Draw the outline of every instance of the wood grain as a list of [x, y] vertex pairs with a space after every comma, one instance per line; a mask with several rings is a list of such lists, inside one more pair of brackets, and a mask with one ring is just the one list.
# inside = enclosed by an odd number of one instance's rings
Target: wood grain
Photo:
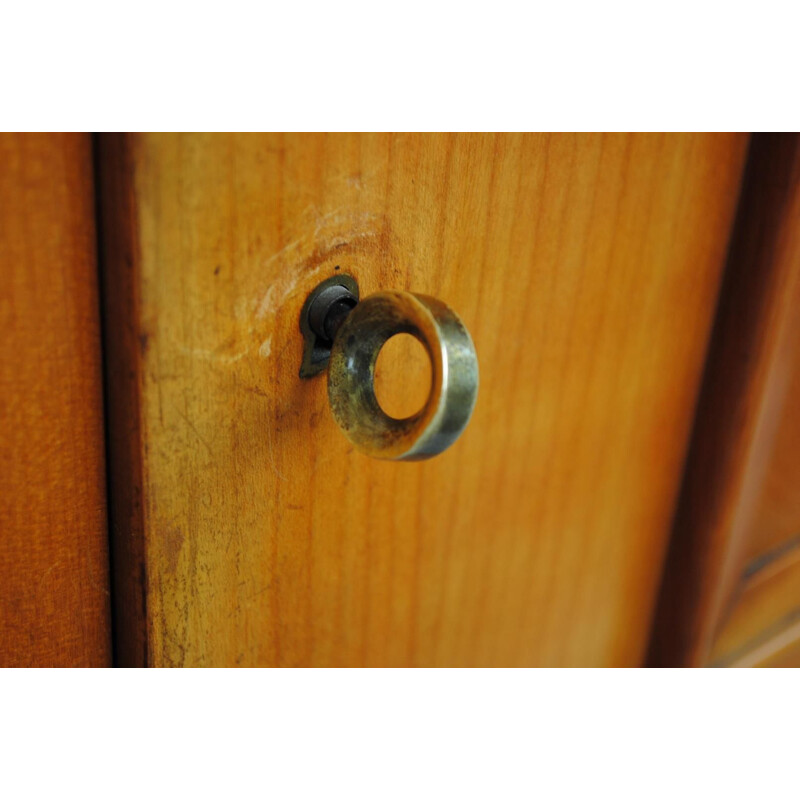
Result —
[[102, 666], [111, 664], [111, 647], [99, 313], [97, 285], [91, 144], [89, 135], [54, 135], [0, 134], [0, 258], [3, 279], [0, 285], [0, 522], [0, 666]]
[[707, 663], [718, 628], [735, 603], [736, 588], [747, 566], [747, 553], [762, 484], [768, 468], [794, 359], [797, 353], [800, 318], [796, 313], [800, 278], [800, 151], [798, 135], [755, 135], [753, 141], [734, 234], [685, 476], [652, 640], [650, 663], [668, 665], [699, 665]]
[[[770, 408], [770, 419], [767, 462], [752, 514], [742, 533], [743, 567], [730, 603], [721, 618], [709, 659], [714, 665], [751, 666], [800, 666], [800, 417], [800, 321], [796, 312], [800, 305], [800, 280], [794, 279], [794, 294], [788, 297], [789, 319], [783, 334], [783, 354], [775, 362], [772, 381], [778, 385], [771, 390], [778, 396]], [[800, 262], [800, 249], [794, 253], [795, 263]]]
[[[141, 390], [134, 418], [111, 419], [125, 428], [112, 452], [112, 470], [140, 481], [114, 513], [115, 541], [127, 542], [116, 570], [132, 584], [120, 620], [146, 642], [125, 651], [154, 665], [601, 665], [641, 663], [648, 631], [743, 166], [747, 137], [736, 135], [612, 136], [420, 135], [140, 135], [103, 141], [102, 166], [121, 182], [104, 196], [105, 270], [119, 373]], [[298, 380], [302, 346], [297, 317], [308, 291], [338, 268], [356, 276], [364, 295], [387, 287], [436, 295], [457, 310], [473, 335], [481, 365], [481, 388], [473, 421], [452, 450], [429, 462], [401, 464], [373, 461], [353, 451], [328, 412], [325, 379]]]
[[788, 647], [800, 638], [800, 590], [800, 546], [796, 546], [752, 572], [744, 575], [738, 587], [735, 601], [721, 628], [716, 635], [708, 661], [715, 666], [753, 666], [770, 663], [774, 656], [783, 651], [782, 660], [785, 664], [789, 659]]
[[[787, 359], [782, 369], [781, 381], [788, 379], [788, 385], [777, 420], [777, 428], [750, 529], [746, 535], [747, 544], [746, 563], [750, 564], [794, 543], [800, 544], [800, 412], [800, 324], [788, 332]], [[792, 315], [797, 319], [800, 306], [800, 279], [795, 283], [795, 294], [790, 306]]]
[[795, 668], [800, 667], [800, 623], [796, 623], [792, 628], [784, 631], [777, 637], [773, 639], [759, 651], [751, 653], [748, 661], [735, 664], [738, 666], [749, 666], [765, 668]]

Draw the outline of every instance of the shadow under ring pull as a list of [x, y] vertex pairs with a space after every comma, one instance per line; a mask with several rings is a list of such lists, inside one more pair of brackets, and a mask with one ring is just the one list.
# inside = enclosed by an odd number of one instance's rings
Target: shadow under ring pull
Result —
[[[356, 288], [355, 301], [346, 315], [341, 315], [342, 299], [337, 295], [338, 315], [334, 326], [309, 325], [309, 311], [325, 291], [333, 298], [327, 280], [308, 298], [300, 323], [307, 340], [307, 353], [310, 346], [307, 330], [316, 328], [316, 346], [327, 339], [330, 349], [328, 366], [328, 398], [334, 418], [345, 434], [360, 450], [374, 457], [395, 460], [422, 460], [441, 453], [455, 441], [468, 423], [476, 400], [478, 385], [477, 357], [470, 335], [459, 318], [447, 305], [432, 297], [401, 291], [383, 291], [358, 302]], [[420, 341], [428, 353], [432, 369], [431, 391], [422, 409], [410, 417], [397, 419], [386, 414], [377, 400], [374, 384], [375, 366], [381, 349], [388, 339], [400, 333], [410, 334]], [[350, 276], [338, 276], [334, 280], [340, 283]]]

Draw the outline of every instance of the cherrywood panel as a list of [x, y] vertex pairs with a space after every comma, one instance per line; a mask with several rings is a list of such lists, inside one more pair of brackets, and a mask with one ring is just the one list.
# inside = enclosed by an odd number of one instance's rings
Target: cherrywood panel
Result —
[[779, 636], [770, 641], [769, 645], [752, 654], [754, 660], [739, 664], [736, 666], [750, 666], [766, 668], [800, 668], [800, 622], [793, 625], [791, 629], [784, 630]]
[[[140, 391], [136, 407], [112, 410], [112, 428], [119, 430], [111, 469], [135, 488], [113, 505], [125, 605], [118, 610], [134, 640], [120, 650], [154, 665], [388, 665], [638, 664], [645, 646], [742, 171], [747, 137], [738, 135], [497, 135], [135, 136], [103, 139], [105, 262], [110, 348], [121, 360], [114, 368]], [[353, 451], [330, 417], [324, 378], [300, 381], [299, 310], [310, 289], [337, 269], [356, 275], [364, 295], [387, 287], [437, 295], [459, 312], [473, 336], [480, 359], [481, 387], [473, 421], [453, 449], [426, 463], [375, 462]]]
[[[785, 431], [779, 427], [787, 390], [798, 351], [800, 280], [800, 152], [797, 135], [754, 135], [702, 392], [652, 639], [650, 663], [700, 665], [708, 662], [717, 630], [736, 605], [742, 577], [759, 567], [747, 558], [767, 551], [788, 533], [771, 531], [761, 540], [758, 512], [759, 500], [775, 446], [796, 424], [792, 420]], [[771, 503], [771, 488], [764, 501]]]
[[780, 653], [782, 663], [787, 663], [793, 650], [789, 646], [800, 638], [800, 590], [800, 547], [795, 547], [764, 564], [760, 564], [755, 571], [745, 573], [738, 587], [734, 603], [715, 639], [709, 662], [716, 666], [753, 666], [770, 663], [773, 657]]
[[[747, 538], [746, 563], [751, 563], [793, 544], [800, 545], [800, 334], [795, 328], [791, 353], [785, 369], [789, 376], [789, 383], [777, 426], [777, 431], [753, 518]], [[800, 308], [800, 281], [797, 281], [790, 312], [797, 318]]]
[[101, 373], [99, 302], [97, 292], [91, 144], [89, 135], [1, 134], [0, 147], [0, 429], [0, 666], [101, 666], [111, 664], [110, 616]]
[[[784, 395], [775, 402], [770, 413], [776, 432], [770, 437], [771, 447], [752, 515], [743, 532], [743, 567], [737, 588], [716, 632], [710, 662], [720, 665], [800, 666], [800, 414], [800, 326], [797, 311], [800, 307], [800, 280], [796, 279], [788, 307], [789, 320], [783, 336], [786, 355], [777, 362], [772, 380], [779, 384], [774, 392], [783, 393], [783, 387], [789, 385]], [[800, 249], [792, 257], [800, 263]]]

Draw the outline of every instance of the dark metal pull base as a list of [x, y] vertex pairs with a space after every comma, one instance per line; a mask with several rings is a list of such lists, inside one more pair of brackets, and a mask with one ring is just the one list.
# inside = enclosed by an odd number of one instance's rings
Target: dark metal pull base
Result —
[[328, 364], [333, 343], [336, 333], [343, 322], [359, 301], [359, 289], [355, 279], [348, 275], [338, 275], [327, 279], [318, 285], [307, 298], [301, 311], [300, 325], [305, 341], [303, 359], [299, 374], [300, 378], [305, 379], [313, 377], [323, 372]]

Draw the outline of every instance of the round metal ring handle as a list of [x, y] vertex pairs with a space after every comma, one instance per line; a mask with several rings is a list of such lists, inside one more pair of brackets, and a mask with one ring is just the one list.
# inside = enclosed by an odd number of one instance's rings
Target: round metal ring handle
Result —
[[[477, 357], [470, 335], [457, 315], [446, 305], [435, 298], [398, 291], [386, 291], [374, 294], [358, 303], [337, 331], [332, 347], [328, 369], [328, 394], [333, 416], [348, 438], [362, 451], [377, 458], [397, 460], [422, 460], [443, 452], [459, 437], [469, 420], [477, 397], [478, 381]], [[374, 382], [375, 366], [380, 350], [387, 340], [398, 333], [407, 333], [416, 337], [427, 350], [432, 365], [432, 382], [430, 394], [423, 408], [411, 417], [399, 420], [389, 416], [381, 408], [375, 394]]]

